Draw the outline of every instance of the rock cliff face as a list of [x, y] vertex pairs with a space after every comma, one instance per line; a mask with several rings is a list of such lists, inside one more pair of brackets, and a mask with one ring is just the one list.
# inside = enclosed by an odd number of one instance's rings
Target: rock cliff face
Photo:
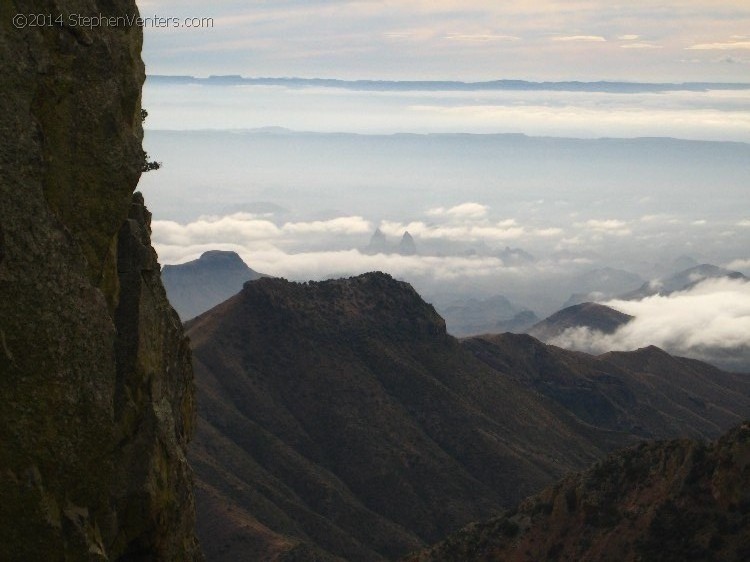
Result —
[[133, 0], [72, 1], [10, 0], [0, 4], [0, 97], [4, 102], [0, 120], [0, 479], [0, 539], [3, 560], [193, 560], [200, 556], [192, 530], [194, 516], [190, 473], [183, 453], [193, 424], [193, 392], [189, 353], [178, 319], [166, 300], [149, 240], [149, 216], [139, 196], [132, 197], [142, 165], [140, 95], [144, 72], [140, 56], [142, 33], [138, 27], [73, 28], [65, 25], [17, 29], [11, 22], [16, 13], [123, 16], [137, 14]]

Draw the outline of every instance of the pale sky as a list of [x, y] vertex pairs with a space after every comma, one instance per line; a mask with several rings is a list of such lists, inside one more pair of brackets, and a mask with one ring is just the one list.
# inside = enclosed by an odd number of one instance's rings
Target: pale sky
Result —
[[744, 0], [601, 1], [526, 0], [519, 2], [456, 0], [262, 0], [251, 2], [235, 0], [139, 0], [142, 17], [214, 17], [213, 29], [146, 29], [144, 56], [149, 74], [280, 76], [413, 80], [438, 79], [471, 81], [506, 78], [536, 80], [585, 80], [750, 82], [750, 2]]

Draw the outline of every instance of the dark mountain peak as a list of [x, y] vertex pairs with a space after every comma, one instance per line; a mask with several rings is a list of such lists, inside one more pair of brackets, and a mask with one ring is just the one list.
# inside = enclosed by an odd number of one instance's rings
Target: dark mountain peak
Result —
[[413, 238], [408, 231], [405, 231], [399, 244], [398, 253], [405, 255], [414, 255], [417, 253], [417, 249], [416, 244]]
[[632, 320], [632, 316], [625, 314], [607, 306], [595, 303], [588, 302], [568, 307], [559, 311], [532, 327], [528, 333], [542, 341], [546, 341], [559, 335], [569, 328], [583, 327], [609, 334], [614, 333], [618, 328]]
[[384, 253], [386, 254], [397, 253], [403, 255], [415, 255], [417, 251], [416, 243], [411, 235], [408, 231], [405, 232], [397, 245], [389, 242], [385, 235], [378, 227], [373, 234], [367, 247], [364, 249], [365, 253], [372, 254]]
[[419, 335], [446, 335], [445, 323], [432, 306], [424, 301], [410, 284], [398, 281], [386, 273], [372, 272], [354, 277], [315, 282], [299, 283], [277, 280], [266, 280], [246, 286], [243, 292], [247, 298], [252, 294], [255, 298], [263, 293], [273, 295], [273, 306], [297, 312], [302, 317], [307, 317], [322, 329], [325, 324], [336, 331], [361, 330], [372, 332], [385, 332], [409, 339]]
[[387, 238], [385, 234], [378, 227], [373, 234], [365, 252], [370, 254], [385, 253], [389, 252], [389, 246]]
[[409, 284], [395, 279], [386, 273], [370, 272], [352, 278], [299, 283], [277, 278], [266, 278], [246, 283], [239, 297], [240, 301], [238, 305], [246, 316], [242, 318], [232, 314], [241, 323], [273, 326], [275, 322], [287, 323], [288, 327], [305, 328], [316, 331], [318, 335], [345, 337], [367, 333], [389, 333], [394, 336], [411, 339], [418, 335], [446, 336], [445, 323], [432, 306], [425, 302]]

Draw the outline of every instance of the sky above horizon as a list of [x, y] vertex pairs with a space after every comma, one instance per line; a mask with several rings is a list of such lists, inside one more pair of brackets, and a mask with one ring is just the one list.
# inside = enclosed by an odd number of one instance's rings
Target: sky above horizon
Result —
[[213, 29], [145, 28], [144, 56], [149, 74], [188, 75], [239, 74], [246, 76], [285, 76], [346, 78], [480, 80], [507, 78], [535, 80], [587, 80], [747, 82], [750, 75], [750, 4], [745, 0], [686, 0], [661, 2], [634, 0], [628, 2], [532, 0], [519, 3], [463, 0], [378, 0], [280, 0], [245, 3], [234, 0], [201, 1], [139, 0], [142, 17], [213, 17]]

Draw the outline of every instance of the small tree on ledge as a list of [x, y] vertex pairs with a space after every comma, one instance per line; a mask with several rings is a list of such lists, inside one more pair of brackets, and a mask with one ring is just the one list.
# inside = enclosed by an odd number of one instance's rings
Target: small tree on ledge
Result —
[[[150, 161], [147, 152], [142, 151], [142, 172], [147, 172], [160, 169], [162, 165], [160, 162], [154, 161]], [[141, 117], [143, 123], [148, 116], [148, 112], [142, 108], [141, 111]]]

